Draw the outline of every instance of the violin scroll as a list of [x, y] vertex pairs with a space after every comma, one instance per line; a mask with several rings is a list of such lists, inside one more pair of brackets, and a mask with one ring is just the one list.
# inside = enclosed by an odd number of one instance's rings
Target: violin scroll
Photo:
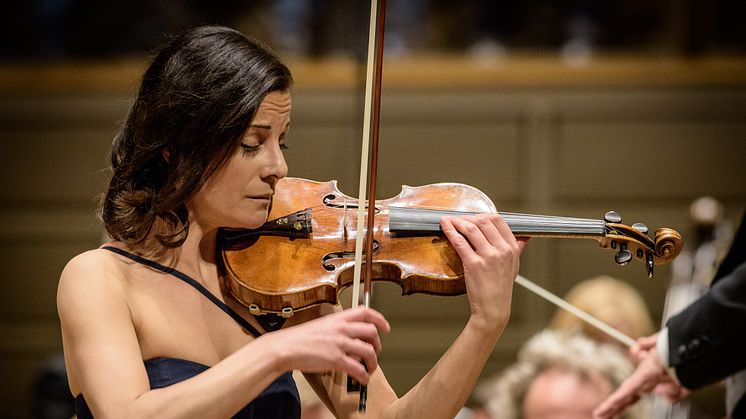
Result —
[[648, 276], [652, 278], [655, 264], [664, 264], [673, 260], [683, 249], [683, 237], [676, 231], [669, 228], [656, 228], [654, 240], [647, 235], [648, 230], [645, 225], [637, 223], [630, 226], [621, 223], [621, 218], [616, 212], [610, 211], [605, 217], [607, 232], [604, 238], [599, 240], [601, 247], [617, 250], [614, 261], [622, 266], [635, 258], [642, 261], [646, 264]]
[[672, 261], [681, 251], [683, 247], [683, 238], [677, 231], [667, 228], [660, 228], [655, 231], [655, 253], [666, 262]]

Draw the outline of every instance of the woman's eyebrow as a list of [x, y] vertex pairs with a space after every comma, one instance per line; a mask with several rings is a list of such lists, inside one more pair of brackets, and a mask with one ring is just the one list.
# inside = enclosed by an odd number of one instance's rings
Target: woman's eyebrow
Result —
[[[270, 124], [258, 123], [253, 123], [248, 127], [253, 128], [264, 129], [272, 131], [272, 127]], [[290, 124], [290, 121], [287, 121], [286, 128], [289, 128]]]
[[255, 128], [265, 129], [270, 130], [272, 129], [271, 125], [261, 124], [251, 124], [250, 127]]

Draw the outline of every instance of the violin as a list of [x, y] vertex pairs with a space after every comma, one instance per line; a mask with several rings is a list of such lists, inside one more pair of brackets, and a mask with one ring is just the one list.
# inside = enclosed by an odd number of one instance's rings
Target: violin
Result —
[[[274, 314], [288, 319], [295, 312], [325, 303], [337, 304], [339, 292], [352, 284], [359, 201], [340, 192], [335, 181], [321, 182], [297, 178], [284, 178], [277, 183], [268, 222], [258, 229], [225, 229], [221, 230], [219, 247], [225, 271], [225, 283], [231, 294], [255, 315]], [[497, 212], [494, 204], [484, 193], [471, 186], [455, 183], [439, 183], [417, 187], [403, 186], [400, 194], [392, 198], [377, 201], [363, 209], [369, 214], [371, 210], [375, 221], [372, 231], [372, 281], [384, 281], [399, 284], [404, 295], [419, 293], [448, 296], [465, 294], [465, 287], [462, 262], [440, 229], [439, 220], [444, 216]], [[682, 251], [683, 239], [675, 230], [659, 227], [650, 238], [644, 224], [624, 225], [617, 213], [609, 211], [602, 220], [500, 212], [516, 237], [584, 238], [597, 240], [602, 248], [615, 250], [614, 262], [623, 265], [636, 258], [644, 263], [650, 277], [656, 264], [668, 263]]]

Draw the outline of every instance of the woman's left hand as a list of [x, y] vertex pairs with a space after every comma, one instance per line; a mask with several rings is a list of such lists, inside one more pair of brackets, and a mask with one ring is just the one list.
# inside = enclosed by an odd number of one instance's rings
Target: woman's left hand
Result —
[[462, 260], [466, 287], [471, 309], [471, 321], [476, 321], [478, 325], [488, 331], [500, 333], [507, 324], [510, 312], [513, 284], [519, 270], [519, 257], [528, 238], [516, 239], [504, 219], [498, 214], [480, 214], [480, 215], [457, 217], [442, 217], [441, 222], [442, 229]]

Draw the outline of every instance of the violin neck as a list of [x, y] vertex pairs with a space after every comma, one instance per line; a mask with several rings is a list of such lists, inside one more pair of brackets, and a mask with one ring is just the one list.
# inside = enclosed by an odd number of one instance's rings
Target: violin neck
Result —
[[[589, 219], [501, 212], [499, 213], [505, 220], [516, 237], [562, 237], [597, 238], [606, 236], [607, 229], [605, 221]], [[472, 212], [447, 210], [427, 209], [390, 206], [389, 211], [389, 231], [393, 233], [399, 233], [407, 235], [432, 234], [440, 231], [440, 219], [444, 216], [476, 215]]]

